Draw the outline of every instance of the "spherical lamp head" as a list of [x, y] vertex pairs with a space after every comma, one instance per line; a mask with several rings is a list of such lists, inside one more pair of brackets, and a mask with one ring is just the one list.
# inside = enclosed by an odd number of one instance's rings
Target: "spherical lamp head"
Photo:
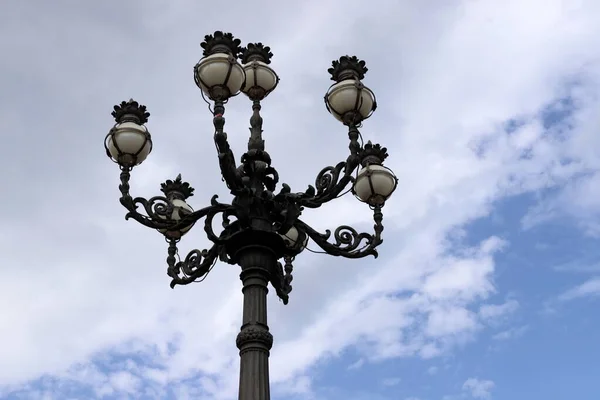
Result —
[[204, 42], [200, 43], [203, 50], [203, 58], [198, 62], [194, 68], [194, 76], [196, 84], [202, 91], [207, 96], [214, 101], [226, 102], [229, 98], [239, 94], [244, 85], [245, 79], [245, 75], [244, 70], [237, 60], [241, 51], [240, 40], [236, 38], [230, 33], [224, 33], [220, 31], [216, 31], [213, 35], [206, 35]]
[[343, 56], [332, 62], [332, 67], [327, 70], [331, 75], [331, 79], [337, 82], [330, 87], [325, 96], [325, 103], [328, 110], [333, 116], [347, 126], [358, 125], [364, 120], [370, 117], [377, 107], [376, 99], [374, 93], [361, 82], [368, 70], [364, 61], [360, 60], [355, 56]]
[[[160, 210], [157, 214], [161, 219], [177, 224], [188, 215], [193, 213], [193, 208], [185, 200], [193, 195], [194, 189], [188, 182], [183, 182], [180, 173], [175, 180], [168, 180], [161, 184], [161, 190], [167, 199], [167, 205]], [[175, 230], [171, 229], [159, 229], [159, 231], [169, 239], [179, 239], [189, 231], [193, 227], [194, 222]]]
[[372, 207], [383, 206], [386, 200], [390, 197], [397, 187], [398, 179], [391, 170], [383, 165], [383, 161], [388, 157], [387, 149], [378, 144], [373, 144], [369, 141], [364, 147], [360, 153], [362, 169], [358, 173], [352, 190], [354, 194], [359, 200], [368, 204]]
[[251, 43], [241, 50], [241, 59], [246, 77], [246, 82], [242, 91], [253, 101], [261, 101], [271, 92], [275, 89], [279, 81], [279, 78], [273, 69], [269, 66], [273, 54], [268, 46], [265, 46], [261, 43]]
[[132, 99], [115, 106], [111, 114], [115, 119], [116, 123], [106, 136], [104, 144], [107, 155], [112, 160], [117, 163], [123, 168], [131, 168], [143, 162], [152, 150], [152, 145], [151, 136], [144, 124], [147, 122], [150, 115], [146, 110], [146, 106], [140, 104]]

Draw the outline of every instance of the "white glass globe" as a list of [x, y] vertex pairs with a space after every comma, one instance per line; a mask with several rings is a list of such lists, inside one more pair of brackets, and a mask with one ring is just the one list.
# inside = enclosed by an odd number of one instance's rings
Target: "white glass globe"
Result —
[[[197, 84], [206, 95], [210, 97], [210, 89], [214, 87], [226, 85], [229, 90], [231, 96], [238, 94], [244, 85], [245, 75], [243, 67], [238, 63], [236, 59], [229, 55], [224, 53], [217, 53], [201, 59], [195, 69], [195, 75]], [[231, 71], [228, 78], [228, 73], [231, 68]]]
[[372, 91], [368, 87], [361, 86], [360, 82], [353, 79], [344, 80], [333, 85], [326, 94], [326, 101], [330, 112], [338, 120], [343, 121], [344, 114], [354, 111], [359, 113], [363, 120], [367, 118], [373, 113], [375, 102], [375, 97]]
[[124, 155], [129, 155], [135, 158], [135, 165], [139, 164], [145, 160], [150, 152], [152, 147], [150, 136], [145, 126], [137, 124], [133, 122], [125, 122], [115, 126], [113, 133], [108, 136], [106, 145], [110, 155], [114, 161], [119, 161], [119, 156]]
[[[281, 235], [284, 240], [285, 243], [288, 248], [294, 248], [296, 247], [298, 243], [299, 237], [300, 236], [298, 230], [294, 227], [292, 226], [285, 235]], [[307, 246], [309, 238], [307, 234], [304, 242], [300, 248], [300, 250], [303, 250]]]
[[274, 90], [278, 83], [278, 78], [274, 70], [265, 63], [260, 61], [252, 61], [243, 66], [246, 78], [245, 85], [242, 91], [248, 95], [250, 90], [254, 88], [259, 88], [264, 89], [265, 95]]
[[368, 165], [359, 171], [353, 189], [354, 193], [360, 200], [373, 206], [377, 205], [381, 205], [389, 198], [396, 188], [397, 184], [397, 179], [390, 169], [380, 165]]
[[[173, 206], [173, 210], [170, 216], [170, 220], [177, 222], [187, 215], [193, 213], [193, 208], [182, 199], [174, 199], [170, 202]], [[176, 231], [170, 231], [167, 229], [161, 229], [158, 231], [171, 238], [179, 239], [192, 228], [194, 224], [190, 224], [190, 225]], [[159, 215], [160, 219], [167, 219], [165, 216]]]

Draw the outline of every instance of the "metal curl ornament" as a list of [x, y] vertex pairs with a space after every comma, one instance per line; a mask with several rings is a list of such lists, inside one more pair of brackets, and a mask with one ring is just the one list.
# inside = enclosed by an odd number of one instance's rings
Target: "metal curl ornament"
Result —
[[219, 254], [219, 245], [214, 245], [208, 250], [193, 250], [189, 252], [183, 261], [177, 261], [176, 257], [178, 253], [177, 242], [174, 238], [169, 241], [167, 264], [167, 273], [172, 279], [169, 287], [173, 288], [177, 285], [185, 285], [196, 281], [206, 276], [217, 261]]
[[383, 241], [381, 234], [383, 230], [382, 220], [383, 216], [381, 211], [381, 207], [374, 207], [374, 233], [370, 234], [365, 232], [360, 233], [351, 226], [344, 225], [336, 228], [333, 235], [335, 242], [331, 243], [329, 239], [331, 236], [331, 230], [326, 230], [324, 234], [317, 231], [299, 219], [296, 223], [299, 228], [305, 231], [308, 236], [326, 253], [334, 256], [338, 256], [346, 258], [362, 258], [371, 255], [377, 259], [379, 253], [376, 249]]

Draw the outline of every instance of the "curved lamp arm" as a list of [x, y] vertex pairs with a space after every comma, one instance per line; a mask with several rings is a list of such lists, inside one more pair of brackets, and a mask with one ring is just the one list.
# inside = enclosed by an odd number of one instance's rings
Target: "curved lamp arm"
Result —
[[315, 180], [316, 191], [311, 185], [307, 191], [303, 193], [299, 200], [300, 205], [309, 208], [317, 208], [326, 203], [338, 197], [341, 193], [345, 191], [348, 185], [354, 183], [354, 178], [351, 173], [355, 170], [359, 163], [353, 161], [352, 164], [345, 162], [340, 162], [335, 166], [329, 166], [320, 171]]
[[318, 208], [324, 204], [338, 197], [343, 192], [347, 190], [348, 184], [354, 184], [355, 178], [351, 175], [359, 163], [357, 162], [350, 165], [344, 160], [335, 166], [330, 166], [326, 167], [320, 171], [315, 180], [315, 186], [309, 185], [308, 189], [304, 192], [296, 193], [291, 193], [291, 189], [288, 184], [283, 183], [282, 188], [278, 196], [283, 196], [302, 207], [313, 208]]
[[303, 230], [316, 244], [328, 254], [334, 256], [339, 256], [347, 258], [362, 258], [372, 254], [377, 259], [378, 253], [376, 249], [383, 241], [381, 234], [384, 228], [382, 224], [383, 215], [381, 211], [381, 207], [374, 207], [374, 234], [364, 233], [358, 233], [353, 227], [345, 225], [338, 227], [334, 232], [335, 244], [328, 241], [331, 236], [331, 231], [327, 229], [324, 234], [320, 233], [301, 220], [297, 220], [296, 225], [299, 230]]
[[[147, 199], [140, 197], [133, 198], [129, 192], [130, 186], [131, 168], [122, 166], [120, 176], [120, 182], [119, 189], [121, 193], [120, 202], [128, 211], [125, 217], [126, 220], [133, 219], [145, 226], [155, 229], [168, 229], [175, 223], [168, 217], [172, 208], [167, 198], [162, 196], [157, 196]], [[144, 208], [146, 215], [142, 214], [137, 211], [139, 204]]]
[[177, 261], [177, 256], [178, 252], [176, 240], [172, 239], [169, 242], [167, 262], [168, 266], [167, 273], [172, 279], [169, 287], [173, 288], [177, 285], [183, 285], [191, 283], [207, 275], [215, 264], [221, 253], [222, 253], [221, 246], [216, 244], [209, 249], [199, 250], [195, 249], [189, 252], [183, 261]]
[[[330, 201], [336, 198], [347, 189], [348, 184], [354, 184], [355, 179], [352, 175], [361, 162], [363, 149], [358, 140], [360, 136], [360, 132], [355, 125], [350, 125], [348, 134], [350, 141], [349, 148], [350, 154], [346, 160], [338, 163], [334, 166], [329, 166], [322, 169], [317, 176], [315, 180], [315, 186], [309, 186], [305, 193], [292, 194], [301, 206], [309, 208], [317, 208]], [[281, 192], [289, 192], [289, 188], [286, 184]]]
[[206, 217], [204, 224], [204, 229], [207, 236], [213, 243], [221, 244], [224, 241], [221, 235], [217, 235], [214, 231], [212, 225], [214, 219], [217, 214], [222, 214], [223, 222], [222, 224], [225, 229], [230, 224], [229, 220], [231, 216], [235, 216], [235, 208], [228, 204], [217, 202], [218, 195], [213, 195], [211, 199], [211, 205], [196, 211], [194, 211], [186, 215], [178, 221], [172, 221], [168, 229], [171, 231], [177, 231], [187, 227], [193, 224], [202, 218]]
[[[171, 217], [173, 209], [172, 203], [164, 196], [157, 196], [147, 199], [140, 197], [133, 198], [130, 193], [130, 168], [123, 168], [120, 177], [121, 183], [119, 187], [121, 194], [120, 202], [128, 211], [125, 217], [126, 220], [133, 219], [145, 226], [154, 229], [168, 231], [178, 231], [191, 225], [200, 219], [206, 217], [205, 224], [205, 231], [209, 239], [214, 242], [220, 242], [219, 236], [215, 234], [212, 228], [212, 221], [217, 214], [222, 213], [224, 220], [232, 214], [232, 206], [217, 201], [218, 196], [214, 195], [211, 199], [211, 205], [190, 213], [179, 220], [173, 220]], [[138, 212], [139, 204], [145, 209], [146, 215]]]

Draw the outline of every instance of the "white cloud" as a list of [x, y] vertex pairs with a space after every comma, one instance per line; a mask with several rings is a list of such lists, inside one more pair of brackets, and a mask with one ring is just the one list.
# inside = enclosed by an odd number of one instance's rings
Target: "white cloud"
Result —
[[[476, 258], [469, 258], [470, 254], [465, 254], [467, 257], [456, 259], [441, 268], [435, 273], [428, 276], [424, 283], [423, 288], [424, 293], [428, 296], [435, 299], [447, 297], [452, 297], [468, 301], [485, 294], [492, 290], [492, 284], [489, 280], [489, 275], [493, 269], [493, 263], [482, 263]], [[502, 248], [501, 243], [498, 238], [492, 238], [481, 246], [483, 251], [496, 251]]]
[[453, 307], [453, 308], [441, 306], [433, 309], [429, 315], [426, 331], [427, 334], [433, 337], [443, 337], [460, 333], [469, 332], [475, 330], [477, 327], [476, 319], [474, 314], [465, 308]]
[[141, 382], [139, 378], [129, 372], [125, 371], [119, 371], [119, 372], [112, 374], [109, 379], [111, 385], [119, 391], [130, 393], [135, 393]]
[[281, 382], [274, 387], [274, 391], [280, 396], [304, 395], [310, 398], [314, 398], [313, 392], [312, 381], [309, 376], [298, 376], [294, 380], [285, 382]]
[[432, 366], [428, 368], [427, 373], [430, 375], [434, 375], [438, 373], [439, 368], [435, 366]]
[[518, 327], [514, 327], [497, 333], [492, 336], [492, 339], [497, 340], [507, 340], [520, 337], [521, 336], [529, 329], [529, 325], [525, 325]]
[[591, 262], [584, 260], [575, 260], [568, 262], [553, 266], [553, 270], [560, 272], [567, 272], [590, 273], [595, 273], [600, 272], [600, 262], [595, 261]]
[[561, 301], [565, 301], [572, 300], [584, 297], [600, 296], [600, 277], [594, 277], [577, 286], [570, 289], [561, 294], [558, 299]]
[[[476, 316], [465, 308], [469, 296], [455, 298], [451, 296], [430, 298], [423, 293], [417, 293], [407, 298], [391, 296], [384, 285], [378, 284], [385, 280], [388, 285], [393, 283], [388, 275], [401, 259], [395, 259], [389, 266], [371, 274], [354, 287], [330, 303], [323, 306], [319, 315], [293, 340], [282, 344], [278, 351], [273, 352], [273, 367], [277, 372], [276, 378], [284, 379], [293, 376], [294, 369], [303, 370], [316, 361], [315, 357], [338, 354], [346, 346], [356, 344], [365, 358], [378, 359], [419, 354], [427, 358], [438, 354], [453, 344], [467, 340], [477, 327]], [[490, 240], [485, 240], [478, 249], [473, 249], [470, 253], [477, 258], [478, 262], [471, 262], [472, 268], [481, 268], [488, 271], [488, 277], [493, 270], [487, 267], [492, 261], [492, 255], [496, 247], [489, 246]], [[442, 266], [453, 268], [453, 264], [463, 262], [453, 258], [446, 260], [442, 259]], [[475, 291], [483, 297], [487, 294], [479, 288]], [[291, 358], [296, 362], [293, 366], [286, 361]], [[415, 319], [414, 314], [426, 317]], [[441, 270], [436, 269], [431, 273], [436, 274]], [[429, 265], [428, 259], [420, 258]], [[408, 327], [415, 333], [410, 335]], [[434, 253], [427, 257], [437, 257]], [[387, 292], [379, 293], [382, 289]], [[448, 306], [451, 301], [454, 305]]]
[[348, 366], [348, 370], [353, 370], [361, 368], [364, 365], [365, 361], [362, 357], [355, 362], [351, 364]]
[[491, 399], [491, 391], [495, 386], [494, 382], [490, 380], [482, 380], [475, 378], [468, 378], [464, 383], [462, 387], [464, 391], [468, 392], [473, 398], [478, 399]]
[[381, 381], [383, 382], [381, 382], [383, 386], [387, 386], [389, 387], [396, 386], [401, 382], [401, 378], [397, 377], [389, 377], [391, 378], [386, 378]]
[[520, 307], [518, 301], [511, 299], [502, 304], [486, 304], [482, 305], [479, 309], [479, 313], [480, 317], [492, 323], [496, 322], [513, 313]]
[[[577, 110], [573, 116], [569, 119], [569, 123], [578, 125], [578, 135], [573, 135], [567, 128], [565, 134], [569, 136], [569, 140], [565, 142], [565, 147], [563, 151], [566, 157], [572, 159], [571, 163], [565, 165], [562, 169], [566, 171], [570, 168], [573, 178], [564, 183], [561, 189], [542, 197], [538, 204], [532, 207], [522, 219], [522, 224], [525, 229], [530, 229], [550, 220], [555, 219], [565, 222], [572, 220], [588, 235], [595, 237], [600, 236], [600, 207], [599, 194], [600, 175], [598, 171], [600, 143], [597, 136], [597, 111], [600, 106], [596, 95], [598, 87], [598, 73], [596, 69], [592, 85], [578, 85], [571, 95], [574, 106]], [[583, 76], [589, 72], [582, 72]]]

